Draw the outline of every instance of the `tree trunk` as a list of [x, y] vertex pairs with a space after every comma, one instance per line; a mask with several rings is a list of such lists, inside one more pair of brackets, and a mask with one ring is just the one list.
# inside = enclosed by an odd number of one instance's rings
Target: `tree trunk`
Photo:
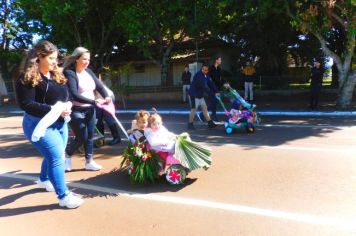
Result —
[[338, 74], [338, 70], [336, 65], [335, 62], [332, 66], [332, 78], [331, 87], [334, 88], [338, 88], [339, 86], [338, 80], [339, 80]]
[[1, 104], [2, 96], [7, 96], [8, 94], [8, 93], [5, 82], [2, 77], [1, 72], [0, 75], [0, 102]]
[[163, 86], [167, 86], [168, 75], [169, 67], [169, 58], [165, 57], [162, 58], [161, 67], [161, 85]]
[[167, 86], [168, 84], [168, 75], [170, 63], [170, 59], [171, 54], [174, 44], [175, 43], [171, 43], [167, 48], [164, 53], [162, 57], [161, 64], [161, 85], [163, 86]]
[[344, 110], [350, 107], [352, 101], [353, 93], [356, 81], [356, 73], [354, 72], [351, 74], [349, 75], [345, 74], [347, 73], [339, 72], [338, 76], [340, 81], [344, 81], [340, 87], [339, 90], [338, 94], [337, 105], [336, 105], [338, 109]]

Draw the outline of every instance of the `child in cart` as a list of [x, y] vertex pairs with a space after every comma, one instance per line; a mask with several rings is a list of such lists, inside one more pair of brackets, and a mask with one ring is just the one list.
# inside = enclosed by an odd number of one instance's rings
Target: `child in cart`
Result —
[[129, 135], [129, 139], [132, 144], [134, 144], [137, 142], [138, 142], [142, 143], [146, 141], [146, 137], [144, 135], [144, 129], [147, 127], [148, 123], [148, 119], [150, 116], [149, 112], [144, 110], [141, 110], [136, 113], [135, 118], [132, 122], [130, 131], [129, 129], [128, 131]]
[[[130, 142], [128, 146], [124, 151], [124, 158], [121, 165], [126, 164], [131, 181], [139, 183], [154, 182], [161, 176], [165, 174], [167, 182], [174, 185], [183, 183], [187, 172], [200, 168], [208, 169], [211, 164], [211, 150], [191, 141], [187, 133], [176, 135], [168, 131], [163, 125], [161, 116], [157, 113], [151, 114], [148, 120], [147, 128], [143, 128], [147, 122], [140, 122], [140, 112], [138, 112], [133, 127], [130, 131]], [[143, 125], [138, 127], [138, 122]]]
[[144, 129], [144, 134], [151, 148], [161, 157], [161, 161], [162, 169], [160, 175], [164, 174], [165, 169], [171, 165], [176, 164], [180, 164], [180, 162], [174, 158], [173, 154], [174, 154], [175, 149], [176, 135], [170, 132], [163, 126], [162, 119], [160, 115], [155, 113], [149, 117], [148, 122], [148, 127]]

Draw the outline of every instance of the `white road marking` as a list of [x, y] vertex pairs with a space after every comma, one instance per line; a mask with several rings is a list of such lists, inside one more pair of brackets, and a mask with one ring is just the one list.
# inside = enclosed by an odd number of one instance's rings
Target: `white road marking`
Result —
[[[68, 185], [72, 187], [82, 189], [110, 194], [114, 194], [126, 197], [162, 202], [172, 203], [176, 204], [215, 209], [227, 211], [275, 218], [294, 221], [323, 226], [329, 226], [348, 231], [356, 232], [356, 219], [343, 219], [334, 217], [313, 215], [312, 214], [298, 213], [283, 211], [273, 210], [248, 206], [206, 200], [182, 197], [163, 196], [156, 194], [142, 194], [113, 188], [103, 187], [87, 184], [71, 182]], [[0, 177], [32, 181], [38, 180], [36, 177], [25, 175], [0, 172]]]

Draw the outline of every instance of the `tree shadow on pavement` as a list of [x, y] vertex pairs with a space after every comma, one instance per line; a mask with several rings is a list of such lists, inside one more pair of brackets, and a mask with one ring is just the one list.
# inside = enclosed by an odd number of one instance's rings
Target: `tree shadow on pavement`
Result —
[[[93, 186], [95, 187], [92, 189], [74, 188], [74, 192], [81, 194], [86, 198], [98, 197], [120, 196], [120, 193], [131, 194], [143, 194], [156, 193], [173, 192], [177, 192], [186, 187], [194, 183], [196, 179], [189, 178], [189, 174], [186, 178], [184, 184], [180, 185], [172, 185], [168, 184], [163, 176], [154, 183], [140, 184], [132, 183], [129, 181], [129, 177], [126, 170], [114, 169], [110, 172], [99, 175], [83, 180], [74, 183], [86, 184], [88, 186]], [[94, 188], [98, 187], [103, 189], [103, 191], [98, 191], [98, 188]]]
[[19, 215], [28, 214], [41, 211], [42, 212], [47, 210], [64, 209], [60, 207], [58, 203], [56, 204], [41, 205], [24, 207], [14, 208], [0, 209], [1, 212], [0, 217], [6, 217], [15, 216]]
[[[17, 171], [12, 171], [4, 173], [5, 174], [0, 174], [0, 189], [14, 189], [28, 186], [34, 184], [34, 182], [30, 180], [25, 180], [21, 179], [13, 178], [6, 177], [6, 175], [15, 175], [21, 171], [19, 170], [15, 170]], [[38, 174], [30, 173], [21, 173], [21, 175], [31, 176], [34, 177], [38, 177]], [[2, 197], [1, 199], [0, 197], [0, 205], [1, 203]]]
[[31, 144], [21, 133], [21, 135], [15, 134], [17, 135], [1, 135], [0, 133], [0, 159], [16, 158], [23, 157], [40, 156], [39, 154], [36, 150]]
[[[20, 215], [27, 214], [40, 211], [51, 210], [60, 208], [57, 202], [57, 204], [40, 205], [24, 207], [10, 208], [0, 208], [0, 217], [7, 217]], [[6, 207], [6, 205], [13, 203], [19, 199], [27, 196], [44, 192], [44, 190], [39, 188], [34, 188], [8, 195], [0, 198], [0, 207]], [[11, 189], [24, 187], [35, 184], [30, 180], [23, 180], [4, 177], [0, 177], [0, 189]], [[17, 170], [12, 172], [7, 172], [7, 174], [14, 174], [18, 172]], [[20, 173], [27, 176], [30, 175], [35, 175], [31, 173]]]
[[[331, 133], [338, 131], [346, 127], [356, 125], [356, 118], [324, 117], [315, 117], [301, 118], [297, 117], [292, 119], [288, 118], [279, 118], [277, 119], [269, 118], [267, 122], [256, 127], [256, 131], [254, 133], [250, 134], [243, 130], [237, 130], [231, 134], [226, 134], [224, 126], [220, 124], [219, 126], [214, 129], [208, 129], [201, 124], [197, 125], [197, 130], [189, 132], [193, 141], [207, 143], [208, 145], [221, 146], [228, 144], [235, 144], [241, 146], [246, 146], [247, 149], [255, 149], [261, 146], [275, 146], [282, 145], [291, 141], [303, 139], [311, 137], [318, 137], [322, 138], [327, 136]], [[171, 130], [180, 133], [185, 132], [171, 126]]]

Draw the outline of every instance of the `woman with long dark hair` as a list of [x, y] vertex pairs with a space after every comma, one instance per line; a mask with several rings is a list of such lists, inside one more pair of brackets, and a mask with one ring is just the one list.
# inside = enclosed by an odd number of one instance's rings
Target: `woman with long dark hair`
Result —
[[40, 176], [37, 182], [39, 187], [44, 188], [48, 191], [55, 191], [59, 200], [59, 205], [63, 207], [72, 208], [76, 208], [82, 204], [83, 200], [69, 191], [66, 185], [64, 167], [64, 153], [68, 138], [68, 130], [66, 120], [71, 114], [71, 109], [65, 109], [59, 110], [59, 118], [55, 117], [54, 123], [52, 122], [49, 127], [45, 127], [44, 132], [38, 139], [34, 141], [33, 134], [41, 120], [54, 110], [58, 110], [58, 103], [68, 104], [69, 95], [67, 85], [67, 80], [58, 69], [57, 64], [57, 59], [58, 51], [57, 47], [50, 42], [46, 41], [40, 41], [28, 55], [25, 65], [24, 72], [20, 77], [16, 84], [16, 91], [19, 105], [25, 112], [22, 125], [25, 135], [29, 140], [44, 157], [41, 168]]

